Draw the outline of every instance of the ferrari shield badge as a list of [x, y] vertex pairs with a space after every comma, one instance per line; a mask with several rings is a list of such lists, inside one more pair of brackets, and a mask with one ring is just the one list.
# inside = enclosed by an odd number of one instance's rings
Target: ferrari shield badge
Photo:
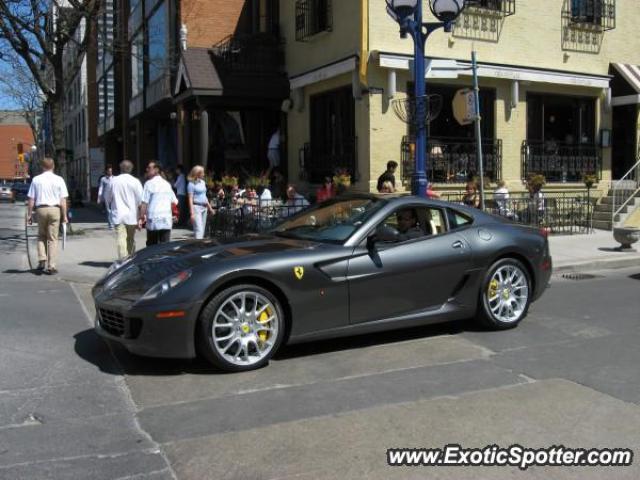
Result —
[[304, 275], [304, 267], [300, 266], [296, 266], [295, 268], [294, 266], [294, 273], [295, 277], [299, 280], [303, 280], [302, 279]]

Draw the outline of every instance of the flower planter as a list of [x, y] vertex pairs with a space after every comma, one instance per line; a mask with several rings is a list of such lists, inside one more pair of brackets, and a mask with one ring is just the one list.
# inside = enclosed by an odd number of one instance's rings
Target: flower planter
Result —
[[631, 245], [637, 242], [640, 238], [640, 229], [633, 227], [614, 227], [613, 231], [614, 239], [622, 245], [618, 249], [621, 251], [633, 252], [636, 251]]

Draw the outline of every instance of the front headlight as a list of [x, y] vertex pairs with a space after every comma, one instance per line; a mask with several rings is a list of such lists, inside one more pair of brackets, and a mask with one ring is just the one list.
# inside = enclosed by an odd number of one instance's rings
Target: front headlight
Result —
[[162, 281], [155, 285], [146, 292], [141, 298], [141, 300], [151, 300], [156, 298], [164, 294], [168, 291], [184, 282], [190, 278], [192, 274], [192, 270], [185, 270], [174, 275]]
[[106, 273], [104, 278], [108, 277], [110, 275], [118, 269], [132, 261], [132, 257], [128, 256], [120, 260], [115, 261], [109, 268]]

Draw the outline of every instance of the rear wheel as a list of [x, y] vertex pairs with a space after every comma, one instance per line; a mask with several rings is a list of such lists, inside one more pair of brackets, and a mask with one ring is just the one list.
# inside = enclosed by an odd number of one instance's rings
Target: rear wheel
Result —
[[226, 371], [238, 372], [264, 367], [275, 353], [282, 342], [285, 333], [284, 314], [279, 301], [270, 291], [255, 285], [237, 285], [224, 290], [214, 297], [204, 309], [200, 317], [199, 344], [200, 353], [214, 365]]
[[505, 258], [494, 263], [488, 271], [485, 277], [480, 294], [478, 310], [478, 318], [484, 325], [494, 329], [508, 329], [517, 326], [527, 314], [531, 298], [531, 281], [528, 271], [520, 261], [512, 258]]

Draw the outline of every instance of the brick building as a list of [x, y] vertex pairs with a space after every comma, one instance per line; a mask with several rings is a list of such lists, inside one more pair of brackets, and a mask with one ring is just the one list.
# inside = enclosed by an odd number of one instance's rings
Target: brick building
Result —
[[[275, 0], [232, 0], [220, 1], [198, 0], [106, 0], [103, 17], [98, 22], [98, 64], [97, 68], [98, 110], [98, 130], [107, 163], [116, 164], [123, 158], [133, 159], [138, 174], [143, 173], [143, 165], [153, 158], [168, 170], [179, 164], [188, 167], [200, 163], [219, 172], [237, 167], [239, 161], [245, 169], [254, 171], [266, 167], [266, 148], [269, 137], [282, 121], [280, 106], [289, 93], [288, 82], [284, 72], [284, 53], [279, 37], [279, 2]], [[120, 46], [114, 52], [112, 45]]]
[[[11, 181], [17, 178], [24, 178], [28, 171], [28, 161], [31, 154], [31, 147], [35, 143], [32, 131], [22, 112], [18, 111], [0, 111], [0, 180], [7, 180]], [[24, 153], [26, 154], [26, 161], [21, 165], [18, 161], [18, 144], [22, 144]]]

